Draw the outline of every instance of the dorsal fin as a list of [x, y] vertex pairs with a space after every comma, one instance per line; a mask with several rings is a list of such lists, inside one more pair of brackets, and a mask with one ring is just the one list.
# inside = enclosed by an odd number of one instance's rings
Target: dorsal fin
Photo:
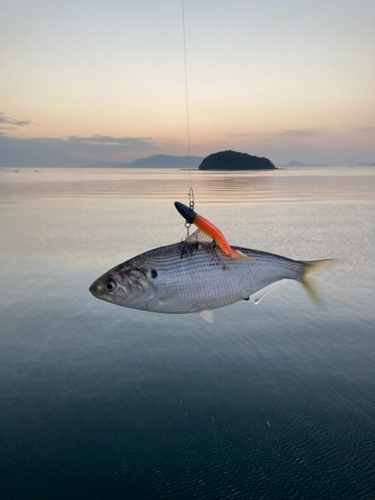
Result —
[[189, 236], [190, 237], [185, 240], [190, 243], [197, 242], [205, 243], [209, 243], [213, 241], [212, 238], [211, 238], [204, 233], [198, 229], [196, 231]]

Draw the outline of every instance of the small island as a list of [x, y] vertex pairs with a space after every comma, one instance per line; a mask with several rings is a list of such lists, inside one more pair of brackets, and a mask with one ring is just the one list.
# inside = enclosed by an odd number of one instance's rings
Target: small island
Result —
[[200, 170], [264, 170], [277, 169], [270, 160], [266, 158], [254, 156], [244, 153], [229, 150], [216, 153], [210, 155], [203, 160], [199, 167]]

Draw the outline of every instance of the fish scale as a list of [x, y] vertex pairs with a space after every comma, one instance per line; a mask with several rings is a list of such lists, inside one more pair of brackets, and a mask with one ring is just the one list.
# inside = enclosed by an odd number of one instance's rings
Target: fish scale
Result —
[[256, 302], [269, 291], [272, 285], [287, 279], [301, 282], [314, 301], [318, 302], [317, 295], [309, 279], [309, 274], [316, 274], [332, 261], [322, 261], [302, 262], [267, 252], [232, 246], [232, 250], [238, 250], [253, 261], [241, 260], [229, 256], [214, 243], [210, 242], [197, 231], [191, 238], [179, 243], [150, 250], [119, 265], [106, 273], [93, 283], [90, 290], [96, 297], [121, 306], [162, 313], [190, 313], [216, 309], [256, 295]]

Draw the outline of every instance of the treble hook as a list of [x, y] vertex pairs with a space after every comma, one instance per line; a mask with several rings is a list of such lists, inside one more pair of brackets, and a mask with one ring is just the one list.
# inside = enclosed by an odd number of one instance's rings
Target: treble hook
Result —
[[[194, 192], [192, 188], [193, 187], [190, 187], [188, 195], [189, 197], [189, 206], [190, 210], [194, 211]], [[191, 222], [189, 222], [186, 218], [185, 220], [185, 226], [187, 230], [187, 241], [189, 238], [189, 229], [191, 226]], [[181, 214], [180, 210], [179, 211]], [[176, 203], [178, 203], [177, 201]], [[177, 206], [176, 207], [177, 209]]]
[[189, 193], [189, 208], [192, 210], [194, 210], [194, 193], [192, 188], [191, 186], [188, 195]]

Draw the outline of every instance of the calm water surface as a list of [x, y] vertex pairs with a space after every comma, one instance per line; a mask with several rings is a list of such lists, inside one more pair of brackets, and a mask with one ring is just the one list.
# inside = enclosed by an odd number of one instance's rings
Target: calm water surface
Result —
[[375, 168], [339, 168], [331, 169], [299, 169], [231, 174], [193, 171], [196, 210], [217, 224], [231, 243], [272, 252], [303, 260], [338, 258], [337, 265], [315, 280], [326, 307], [322, 311], [314, 308], [300, 285], [288, 282], [256, 305], [244, 301], [216, 311], [213, 326], [196, 315], [161, 315], [117, 307], [93, 298], [87, 289], [93, 280], [111, 267], [145, 250], [179, 241], [184, 234], [183, 221], [172, 205], [174, 200], [187, 201], [189, 172], [173, 170], [41, 170], [0, 171], [0, 290], [0, 401], [0, 498], [9, 499], [302, 499], [373, 499], [375, 495], [375, 313], [374, 264], [375, 250]]

